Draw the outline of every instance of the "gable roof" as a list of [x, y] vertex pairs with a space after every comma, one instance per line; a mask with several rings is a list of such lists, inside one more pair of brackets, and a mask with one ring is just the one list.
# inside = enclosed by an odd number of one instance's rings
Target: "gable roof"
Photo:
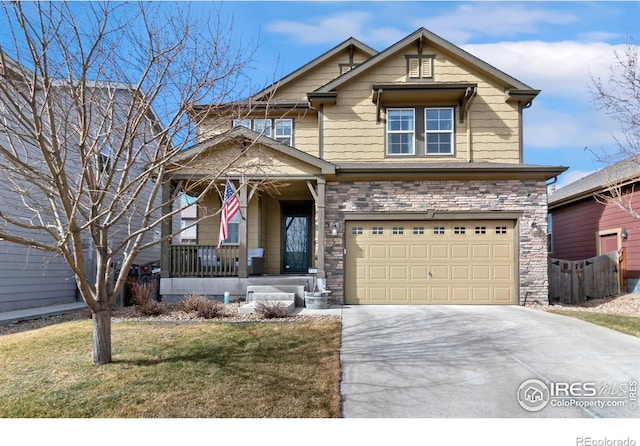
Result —
[[281, 88], [293, 80], [317, 67], [329, 59], [352, 46], [370, 56], [378, 55], [378, 52], [374, 49], [354, 38], [351, 37], [299, 68], [262, 90], [252, 96], [250, 100], [258, 101], [274, 92], [277, 88]]
[[424, 39], [435, 46], [463, 60], [476, 67], [488, 75], [498, 80], [507, 85], [514, 96], [521, 96], [532, 99], [540, 92], [536, 90], [518, 80], [476, 57], [457, 46], [442, 38], [424, 28], [419, 28], [418, 30], [357, 66], [351, 70], [314, 91], [314, 93], [328, 93], [372, 67], [382, 62], [407, 46], [420, 39]]
[[172, 161], [175, 162], [185, 161], [196, 157], [205, 151], [227, 141], [236, 140], [252, 143], [256, 142], [261, 144], [278, 152], [318, 168], [324, 174], [334, 174], [336, 166], [332, 163], [321, 159], [295, 148], [268, 137], [242, 126], [237, 126], [232, 129], [224, 133], [212, 137], [191, 147], [183, 152]]
[[640, 180], [640, 154], [617, 162], [595, 172], [563, 187], [558, 189], [549, 195], [549, 207], [557, 207], [591, 196], [593, 193], [606, 190], [610, 184], [617, 184], [631, 182]]

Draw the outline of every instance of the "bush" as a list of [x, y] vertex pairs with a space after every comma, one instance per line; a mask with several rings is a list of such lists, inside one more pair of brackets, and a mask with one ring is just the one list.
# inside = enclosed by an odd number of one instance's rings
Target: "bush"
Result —
[[208, 299], [200, 294], [195, 293], [186, 296], [182, 303], [182, 309], [188, 313], [195, 312], [197, 317], [208, 319], [219, 317], [223, 311], [223, 305], [219, 302]]
[[278, 318], [283, 318], [287, 316], [286, 306], [283, 302], [277, 301], [258, 301], [255, 306], [255, 312], [263, 318], [267, 319]]
[[154, 300], [156, 293], [156, 283], [154, 282], [145, 283], [139, 282], [129, 282], [130, 290], [132, 295], [132, 299], [138, 310], [143, 316], [156, 316], [163, 313], [163, 309], [159, 303]]

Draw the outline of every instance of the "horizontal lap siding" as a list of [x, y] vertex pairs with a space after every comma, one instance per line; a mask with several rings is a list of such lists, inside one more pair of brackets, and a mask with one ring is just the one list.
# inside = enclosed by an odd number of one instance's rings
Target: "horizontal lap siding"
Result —
[[[614, 203], [601, 204], [593, 198], [589, 198], [564, 207], [551, 210], [552, 216], [553, 257], [569, 260], [580, 260], [592, 257], [597, 255], [596, 234], [601, 231], [614, 230], [625, 228], [628, 232], [628, 239], [622, 241], [622, 246], [626, 249], [627, 261], [627, 278], [640, 278], [640, 221], [620, 209]], [[632, 202], [635, 210], [640, 209], [640, 194], [635, 192]]]
[[[378, 83], [406, 82], [406, 63], [405, 54], [409, 54], [413, 49], [407, 48], [340, 87], [336, 106], [325, 106], [324, 129], [324, 158], [332, 162], [351, 161], [359, 161], [365, 158], [371, 161], [396, 161], [406, 162], [406, 157], [385, 157], [385, 121], [384, 110], [381, 110], [381, 122], [376, 124], [376, 106], [372, 101], [371, 84]], [[470, 70], [457, 66], [440, 52], [434, 60], [434, 81], [439, 82], [469, 82], [478, 84], [478, 93], [469, 110], [472, 139], [473, 160], [479, 161], [510, 162], [516, 163], [520, 161], [519, 140], [519, 116], [517, 105], [505, 103], [504, 88], [481, 78]], [[459, 123], [459, 110], [456, 106], [455, 136], [456, 148], [456, 159], [467, 160], [467, 144], [468, 146], [466, 123]], [[423, 157], [422, 160], [441, 160], [448, 157]], [[424, 147], [416, 147], [416, 153], [424, 153]], [[430, 49], [425, 49], [425, 54], [431, 54]]]

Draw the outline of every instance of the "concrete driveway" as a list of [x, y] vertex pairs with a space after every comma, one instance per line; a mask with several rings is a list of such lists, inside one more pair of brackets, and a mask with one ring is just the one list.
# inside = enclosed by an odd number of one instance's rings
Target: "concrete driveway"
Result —
[[636, 384], [640, 379], [640, 339], [570, 318], [517, 306], [349, 306], [344, 308], [341, 354], [343, 417], [371, 417], [398, 418], [421, 417], [640, 417]]

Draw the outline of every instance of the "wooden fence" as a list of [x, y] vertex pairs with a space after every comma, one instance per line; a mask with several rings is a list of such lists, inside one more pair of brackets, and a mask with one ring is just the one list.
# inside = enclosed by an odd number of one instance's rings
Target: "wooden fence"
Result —
[[550, 258], [549, 269], [549, 302], [557, 301], [567, 304], [577, 304], [584, 303], [588, 299], [601, 298], [620, 294], [623, 286], [624, 256], [624, 249], [584, 260], [570, 261]]

